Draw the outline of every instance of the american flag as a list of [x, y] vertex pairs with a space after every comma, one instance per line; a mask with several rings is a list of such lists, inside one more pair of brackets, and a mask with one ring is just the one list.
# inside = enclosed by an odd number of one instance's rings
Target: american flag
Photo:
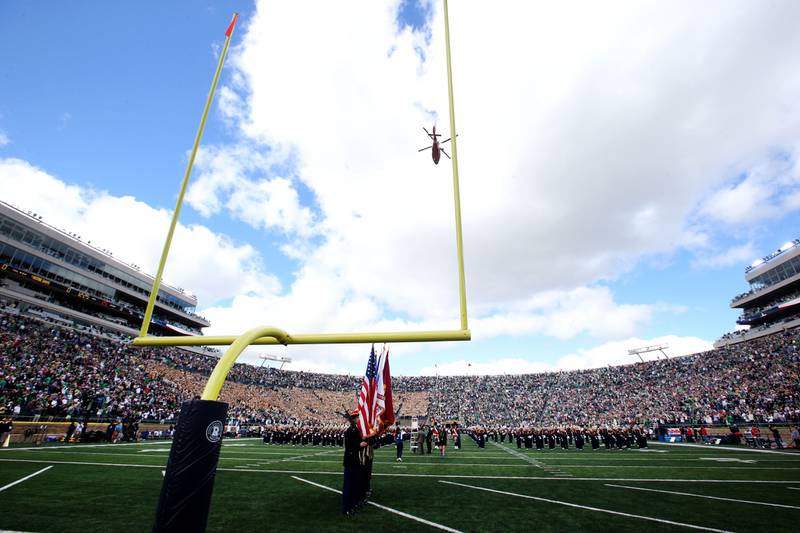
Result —
[[358, 400], [358, 425], [362, 438], [366, 438], [375, 434], [375, 424], [377, 396], [376, 392], [377, 386], [377, 371], [378, 365], [375, 350], [373, 344]]

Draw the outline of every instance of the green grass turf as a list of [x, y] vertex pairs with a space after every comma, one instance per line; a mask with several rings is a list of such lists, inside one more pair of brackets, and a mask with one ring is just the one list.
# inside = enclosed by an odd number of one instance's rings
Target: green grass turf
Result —
[[[461, 531], [553, 531], [576, 530], [666, 531], [684, 527], [560, 505], [556, 501], [729, 531], [751, 531], [755, 529], [797, 530], [800, 509], [773, 507], [672, 494], [638, 491], [608, 485], [621, 485], [778, 504], [800, 507], [800, 486], [800, 453], [784, 454], [655, 445], [646, 452], [635, 450], [518, 450], [507, 443], [480, 449], [465, 437], [463, 450], [448, 449], [446, 458], [405, 453], [403, 463], [396, 463], [394, 446], [377, 450], [373, 478], [373, 501]], [[19, 447], [0, 450], [0, 488], [51, 464], [51, 469], [0, 493], [0, 529], [43, 532], [116, 531], [145, 531], [151, 526], [170, 443], [152, 443], [129, 445], [93, 446], [75, 444], [26, 449]], [[369, 505], [351, 519], [341, 516], [339, 495], [294, 479], [293, 475], [333, 488], [342, 488], [341, 448], [265, 445], [257, 440], [224, 441], [209, 519], [209, 531], [251, 531], [280, 529], [286, 531], [351, 531], [355, 528], [432, 528]], [[551, 500], [547, 502], [442, 483], [446, 481]], [[719, 483], [712, 480], [739, 480], [735, 483]]]

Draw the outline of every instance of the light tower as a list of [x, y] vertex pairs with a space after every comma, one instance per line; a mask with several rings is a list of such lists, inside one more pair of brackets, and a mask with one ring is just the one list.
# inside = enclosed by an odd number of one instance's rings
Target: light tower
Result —
[[641, 354], [657, 351], [659, 351], [664, 355], [665, 359], [669, 359], [665, 351], [669, 346], [665, 343], [663, 344], [656, 345], [641, 347], [643, 348], [631, 349], [628, 350], [629, 355], [636, 355], [640, 358], [641, 362], [645, 362]]

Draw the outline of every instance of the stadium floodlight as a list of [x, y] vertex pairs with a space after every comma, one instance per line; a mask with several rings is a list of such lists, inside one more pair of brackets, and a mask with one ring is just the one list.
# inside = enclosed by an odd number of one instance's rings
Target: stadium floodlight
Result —
[[261, 368], [267, 360], [279, 362], [281, 363], [280, 369], [282, 369], [284, 364], [292, 362], [292, 358], [284, 356], [279, 356], [267, 354], [264, 354], [259, 356], [262, 360]]
[[656, 351], [660, 351], [664, 355], [665, 359], [669, 359], [665, 351], [669, 348], [668, 344], [664, 343], [664, 344], [655, 345], [634, 349], [629, 349], [628, 352], [629, 355], [637, 355], [640, 359], [642, 363], [645, 360], [642, 358], [642, 354]]
[[752, 268], [754, 268], [764, 263], [764, 260], [762, 259], [756, 259], [751, 265]]
[[783, 252], [795, 246], [795, 244], [793, 241], [789, 241], [780, 247], [780, 252]]
[[281, 329], [269, 326], [259, 326], [239, 335], [201, 336], [170, 336], [160, 337], [147, 335], [171, 243], [195, 158], [202, 136], [207, 116], [227, 53], [235, 18], [228, 30], [224, 44], [184, 175], [156, 274], [154, 279], [139, 335], [132, 341], [135, 346], [190, 346], [229, 345], [228, 349], [217, 364], [202, 394], [202, 400], [217, 400], [225, 378], [240, 354], [248, 345], [279, 344], [321, 344], [399, 342], [465, 341], [472, 339], [468, 326], [463, 251], [458, 166], [457, 135], [455, 120], [448, 7], [448, 0], [443, 0], [444, 10], [446, 61], [451, 142], [455, 220], [460, 316], [460, 330], [359, 333], [292, 334]]

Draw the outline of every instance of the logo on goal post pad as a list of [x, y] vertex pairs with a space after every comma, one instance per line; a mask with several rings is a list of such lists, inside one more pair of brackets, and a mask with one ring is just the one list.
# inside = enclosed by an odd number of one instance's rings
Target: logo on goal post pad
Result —
[[214, 443], [218, 442], [221, 438], [222, 435], [223, 425], [221, 421], [217, 420], [210, 423], [206, 430], [206, 436], [209, 442]]

